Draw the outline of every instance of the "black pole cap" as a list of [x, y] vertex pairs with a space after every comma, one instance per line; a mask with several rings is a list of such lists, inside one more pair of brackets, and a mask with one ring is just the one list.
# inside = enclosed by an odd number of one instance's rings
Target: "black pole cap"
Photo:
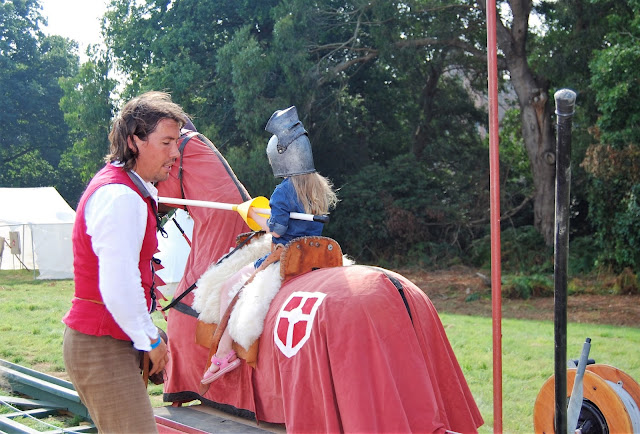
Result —
[[574, 109], [576, 98], [576, 93], [569, 89], [562, 89], [557, 91], [554, 95], [555, 100], [556, 104], [556, 114], [560, 116], [570, 116], [574, 114]]

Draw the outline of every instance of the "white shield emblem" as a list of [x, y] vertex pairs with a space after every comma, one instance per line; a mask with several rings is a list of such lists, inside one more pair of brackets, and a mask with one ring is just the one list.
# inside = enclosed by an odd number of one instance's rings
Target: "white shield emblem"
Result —
[[279, 312], [275, 322], [274, 336], [275, 344], [286, 357], [290, 358], [296, 354], [310, 337], [315, 316], [318, 309], [327, 294], [316, 292], [293, 292], [283, 304]]

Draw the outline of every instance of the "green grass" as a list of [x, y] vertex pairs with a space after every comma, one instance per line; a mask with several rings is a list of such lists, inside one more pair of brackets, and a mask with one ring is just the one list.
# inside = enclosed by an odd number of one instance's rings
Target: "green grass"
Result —
[[[60, 318], [68, 310], [73, 293], [73, 282], [68, 280], [58, 281], [45, 281], [33, 280], [33, 275], [27, 271], [18, 272], [0, 271], [0, 358], [68, 380], [62, 359], [62, 335], [64, 328]], [[544, 382], [554, 373], [554, 352], [553, 322], [504, 319], [502, 323], [502, 347], [503, 427], [505, 433], [529, 433], [533, 431], [533, 409], [536, 397]], [[488, 433], [493, 431], [493, 398], [492, 323], [491, 318], [446, 314], [440, 316], [453, 349], [485, 422], [479, 432]], [[638, 351], [640, 347], [640, 328], [632, 328], [570, 323], [568, 327], [568, 359], [579, 358], [586, 336], [592, 339], [590, 357], [601, 363], [613, 365], [640, 381], [640, 359]], [[154, 406], [166, 405], [162, 400], [162, 386], [150, 385], [149, 392]], [[155, 323], [164, 329], [164, 321], [160, 315], [154, 315]]]
[[[0, 358], [18, 364], [67, 380], [62, 354], [62, 346], [64, 325], [60, 320], [70, 307], [74, 289], [73, 280], [34, 280], [32, 272], [22, 270], [20, 271], [0, 271]], [[149, 383], [149, 393], [154, 406], [168, 405], [162, 402], [162, 387]], [[166, 324], [161, 314], [153, 314], [155, 324], [166, 330]]]
[[[553, 322], [504, 319], [502, 323], [502, 347], [503, 431], [510, 433], [533, 433], [533, 409], [536, 397], [545, 381], [554, 373], [554, 331]], [[490, 318], [445, 314], [440, 316], [453, 349], [485, 422], [480, 432], [493, 432], [493, 361], [492, 322]], [[569, 323], [567, 329], [567, 359], [578, 359], [582, 351], [583, 343], [587, 337], [592, 339], [589, 357], [600, 363], [615, 366], [628, 374], [637, 381], [640, 381], [640, 360], [638, 349], [640, 345], [640, 328], [619, 327], [600, 325]]]
[[63, 325], [61, 321], [62, 314], [69, 308], [73, 292], [73, 282], [69, 280], [51, 281], [34, 280], [31, 271], [1, 271], [0, 276], [0, 358], [58, 376], [65, 371], [61, 354]]

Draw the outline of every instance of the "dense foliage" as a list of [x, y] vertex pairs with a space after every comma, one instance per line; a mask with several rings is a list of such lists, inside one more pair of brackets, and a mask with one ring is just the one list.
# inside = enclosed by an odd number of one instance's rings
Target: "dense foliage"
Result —
[[[340, 202], [326, 233], [340, 241], [345, 251], [362, 261], [439, 266], [460, 262], [488, 265], [489, 181], [486, 99], [486, 21], [484, 0], [340, 0], [178, 0], [111, 0], [102, 25], [106, 48], [91, 47], [88, 62], [79, 64], [74, 41], [42, 35], [38, 0], [0, 0], [0, 91], [5, 103], [0, 124], [6, 132], [0, 140], [0, 186], [55, 185], [72, 205], [87, 181], [100, 166], [108, 148], [107, 131], [116, 107], [131, 96], [150, 89], [169, 91], [193, 118], [194, 124], [218, 146], [252, 195], [269, 195], [275, 183], [264, 152], [269, 136], [263, 128], [272, 111], [296, 105], [313, 144], [316, 167], [339, 187]], [[572, 258], [580, 272], [599, 266], [640, 270], [640, 205], [638, 133], [639, 99], [638, 0], [610, 0], [533, 3], [527, 0], [499, 3], [498, 37], [501, 96], [500, 169], [504, 264], [518, 270], [548, 271], [553, 228], [554, 140], [553, 91], [567, 86], [578, 93], [573, 137], [572, 242], [584, 255]], [[539, 19], [539, 28], [529, 28], [530, 14]]]
[[36, 0], [4, 1], [0, 1], [0, 97], [2, 101], [2, 111], [0, 117], [0, 127], [4, 133], [0, 136], [0, 186], [24, 187], [55, 184], [58, 180], [55, 170], [59, 163], [61, 154], [68, 145], [67, 133], [68, 129], [58, 104], [64, 93], [58, 83], [58, 77], [72, 76], [76, 73], [78, 60], [74, 53], [74, 44], [58, 36], [46, 37], [39, 31], [43, 20]]

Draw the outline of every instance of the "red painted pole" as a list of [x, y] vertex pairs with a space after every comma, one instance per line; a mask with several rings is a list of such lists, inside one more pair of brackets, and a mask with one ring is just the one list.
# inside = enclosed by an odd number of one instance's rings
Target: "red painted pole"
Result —
[[496, 7], [495, 0], [487, 0], [486, 6], [487, 26], [488, 93], [489, 101], [489, 129], [490, 187], [491, 266], [492, 300], [493, 369], [493, 399], [494, 421], [494, 433], [502, 433], [502, 371], [501, 292], [500, 211], [499, 160], [499, 140], [498, 101], [497, 68]]

